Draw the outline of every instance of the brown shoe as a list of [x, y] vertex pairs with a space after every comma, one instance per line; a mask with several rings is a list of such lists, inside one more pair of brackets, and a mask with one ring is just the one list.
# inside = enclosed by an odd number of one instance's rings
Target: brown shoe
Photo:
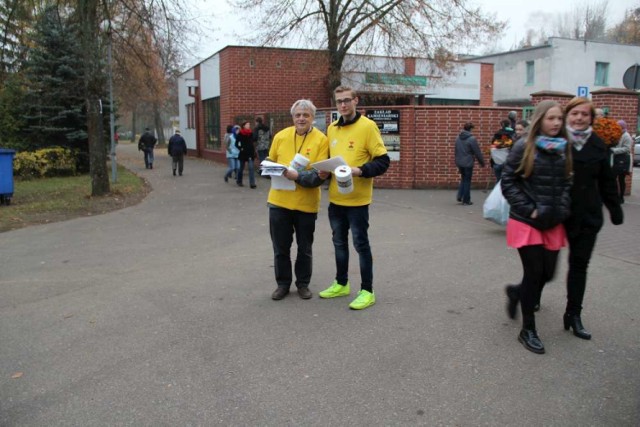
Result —
[[308, 287], [301, 287], [299, 288], [298, 289], [298, 293], [301, 299], [308, 299], [312, 298], [312, 293], [309, 289]]
[[289, 293], [289, 289], [282, 287], [279, 286], [272, 294], [271, 298], [274, 300], [281, 300]]

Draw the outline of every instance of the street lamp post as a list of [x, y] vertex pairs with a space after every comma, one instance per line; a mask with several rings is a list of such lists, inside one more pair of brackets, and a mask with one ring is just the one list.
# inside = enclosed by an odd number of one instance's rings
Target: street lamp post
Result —
[[112, 171], [112, 182], [117, 183], [117, 167], [116, 156], [115, 133], [115, 120], [113, 98], [113, 89], [112, 66], [112, 37], [111, 26], [109, 22], [109, 26], [107, 31], [108, 41], [108, 83], [109, 87], [110, 117], [110, 155]]

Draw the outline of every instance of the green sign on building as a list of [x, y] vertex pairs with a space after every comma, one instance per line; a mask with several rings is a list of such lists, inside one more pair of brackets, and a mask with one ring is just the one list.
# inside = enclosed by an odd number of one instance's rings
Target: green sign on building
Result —
[[370, 84], [396, 85], [411, 86], [427, 86], [427, 77], [423, 76], [412, 76], [396, 74], [374, 73], [365, 73], [365, 83]]

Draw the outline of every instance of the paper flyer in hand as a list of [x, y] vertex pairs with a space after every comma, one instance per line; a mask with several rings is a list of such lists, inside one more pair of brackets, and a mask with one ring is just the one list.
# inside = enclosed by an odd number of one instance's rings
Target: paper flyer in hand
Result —
[[340, 155], [332, 158], [311, 164], [313, 168], [319, 171], [329, 172], [333, 173], [337, 167], [342, 166], [347, 164]]

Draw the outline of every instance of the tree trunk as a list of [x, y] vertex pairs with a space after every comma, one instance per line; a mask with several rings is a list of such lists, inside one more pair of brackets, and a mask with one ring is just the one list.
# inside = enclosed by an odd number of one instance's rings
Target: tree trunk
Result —
[[87, 110], [87, 119], [88, 141], [90, 161], [90, 171], [92, 186], [91, 196], [101, 196], [110, 192], [110, 185], [107, 170], [107, 149], [103, 135], [100, 128], [103, 117], [99, 102], [102, 94], [106, 93], [106, 81], [100, 59], [101, 50], [99, 40], [98, 9], [98, 0], [78, 0], [78, 8], [82, 22], [81, 43], [83, 48], [85, 64], [85, 95]]
[[334, 95], [333, 93], [334, 89], [341, 85], [341, 70], [345, 55], [345, 54], [337, 50], [334, 53], [332, 50], [329, 54], [330, 55], [329, 68], [329, 73], [328, 77], [329, 85], [328, 89], [329, 91], [330, 99], [332, 99], [332, 106], [333, 102]]
[[164, 145], [165, 143], [164, 126], [163, 128], [162, 115], [160, 109], [157, 103], [154, 102], [153, 106], [154, 116], [154, 121], [157, 133], [158, 144]]
[[89, 96], [87, 108], [88, 131], [90, 162], [90, 171], [92, 186], [92, 196], [101, 196], [110, 193], [110, 185], [106, 162], [106, 148], [104, 142], [103, 132], [101, 131], [102, 115], [100, 110], [98, 97]]
[[131, 129], [132, 135], [131, 140], [132, 142], [136, 142], [137, 129], [136, 126], [136, 108], [134, 107], [131, 114]]

